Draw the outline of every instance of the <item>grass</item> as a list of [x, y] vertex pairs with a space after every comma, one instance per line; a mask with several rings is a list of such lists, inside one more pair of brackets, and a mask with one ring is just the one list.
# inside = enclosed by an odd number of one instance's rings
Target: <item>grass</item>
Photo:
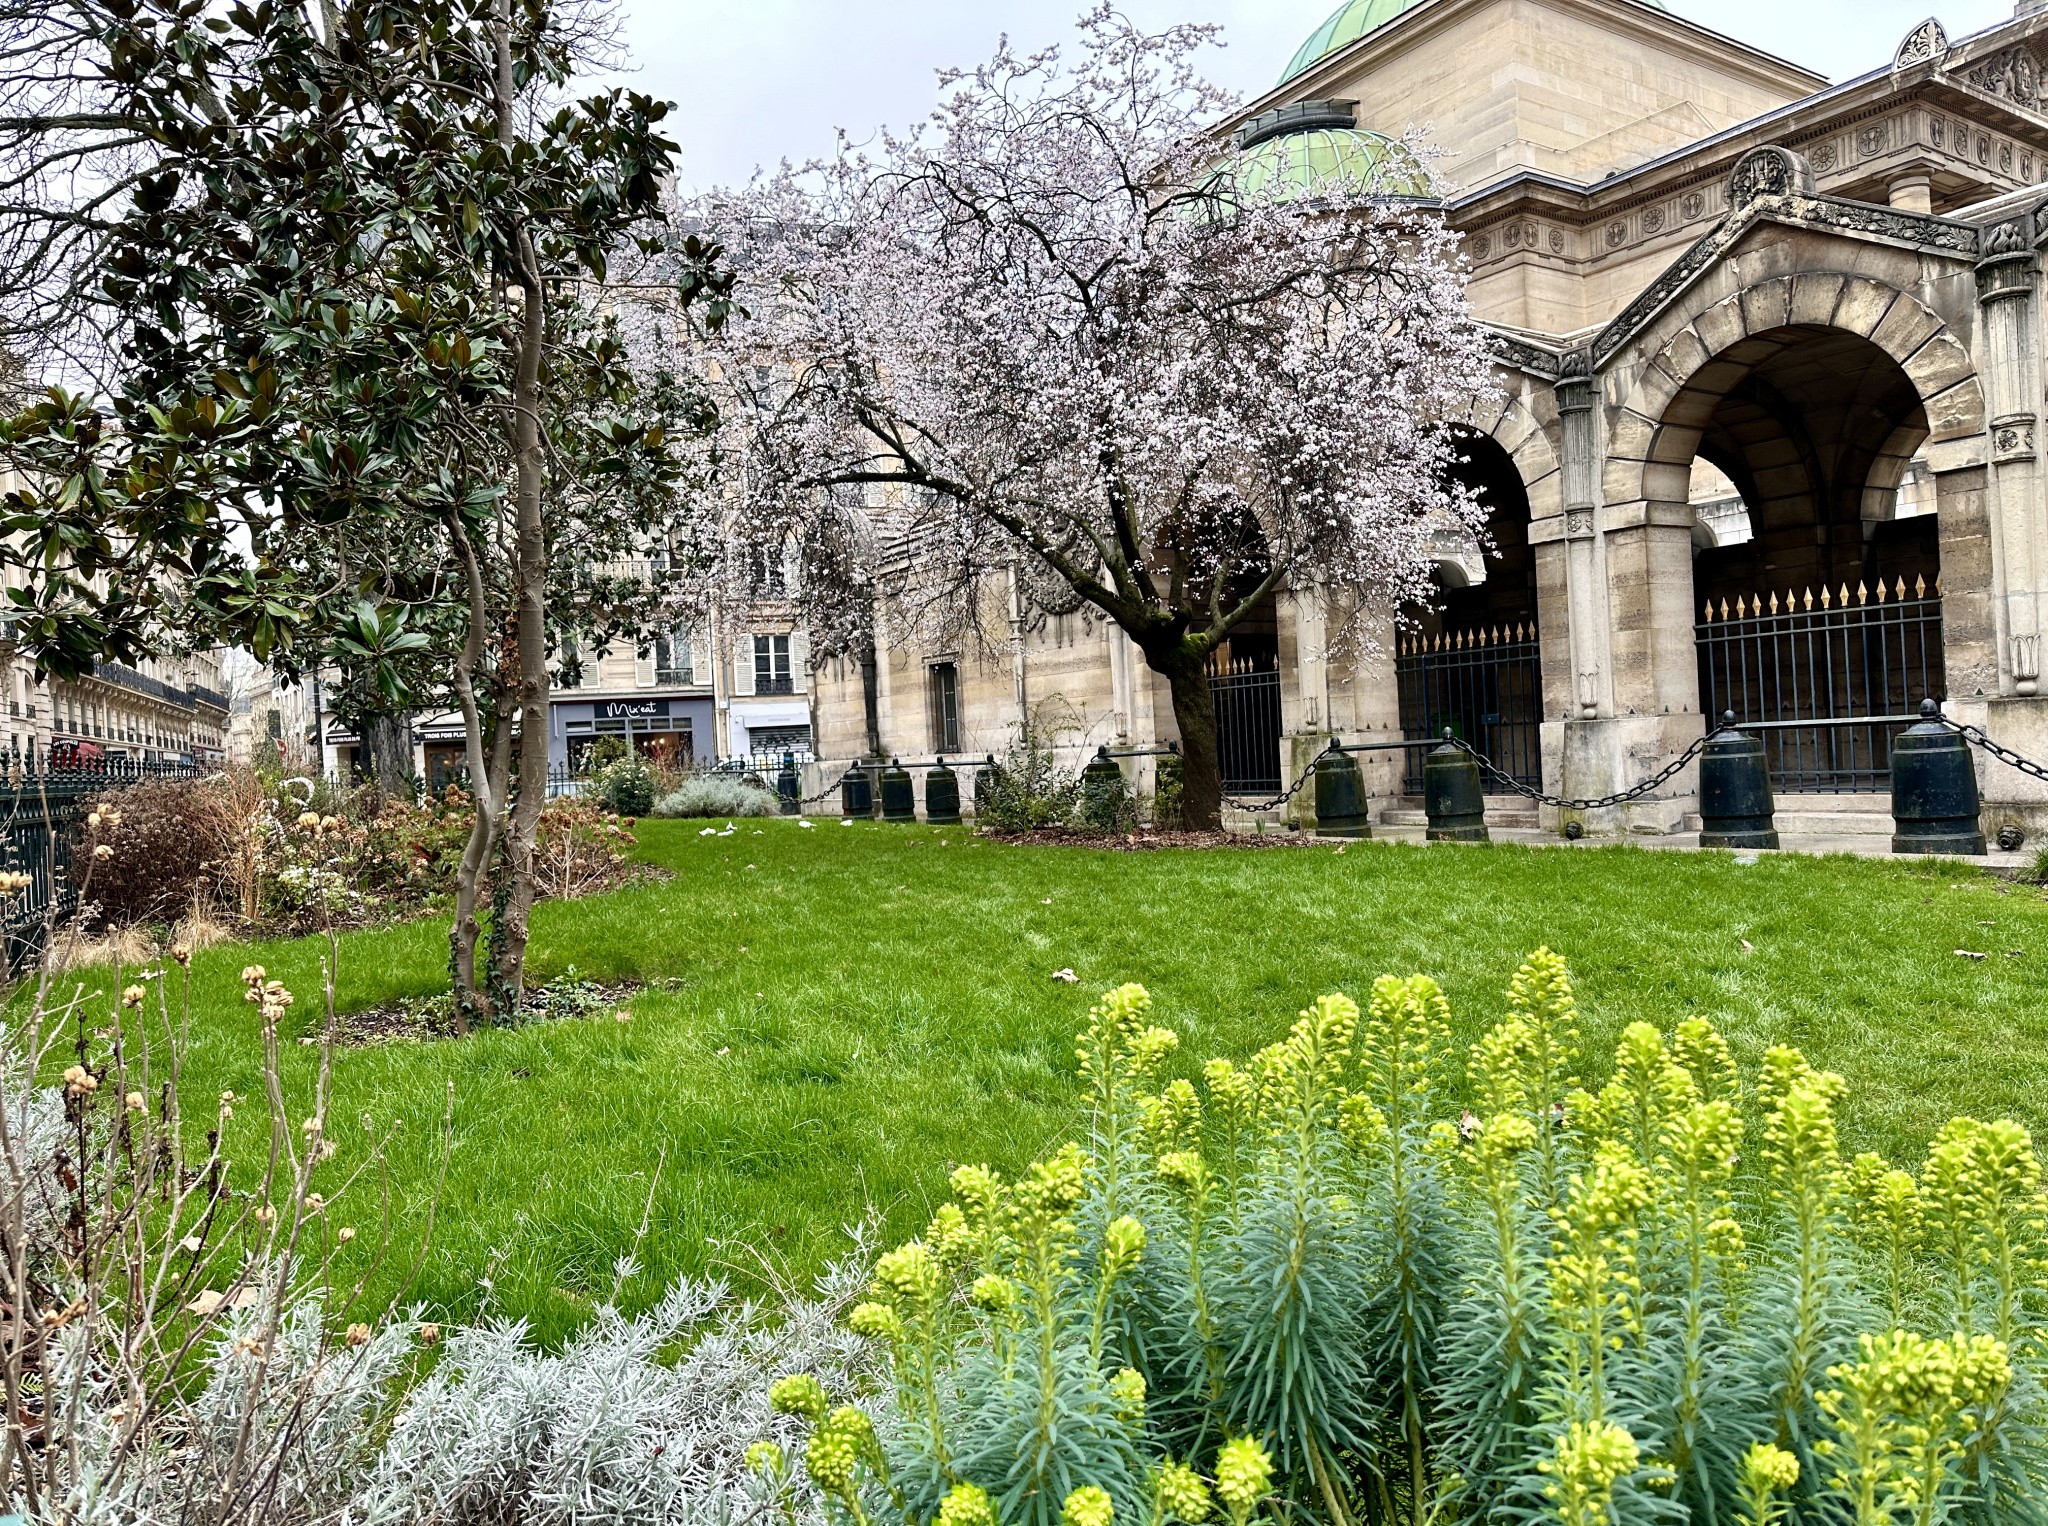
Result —
[[[339, 1053], [330, 1127], [399, 1123], [390, 1179], [393, 1240], [417, 1247], [440, 1167], [440, 1120], [452, 1096], [455, 1141], [416, 1295], [444, 1316], [517, 1315], [558, 1340], [605, 1298], [651, 1198], [651, 1228], [624, 1302], [647, 1302], [680, 1270], [810, 1273], [843, 1246], [841, 1230], [875, 1204], [897, 1236], [921, 1226], [956, 1162], [1017, 1169], [1072, 1125], [1077, 1094], [1072, 1038], [1099, 990], [1141, 980], [1183, 1039], [1183, 1070], [1216, 1053], [1243, 1057], [1276, 1037], [1317, 992], [1364, 989], [1379, 972], [1427, 971], [1444, 983], [1465, 1041], [1498, 1017], [1503, 989], [1525, 951], [1548, 943], [1571, 962], [1590, 1041], [1604, 1046], [1627, 1021], [1711, 1016], [1751, 1070], [1767, 1045], [1788, 1041], [1852, 1080], [1845, 1144], [1908, 1159], [1956, 1111], [2048, 1123], [2048, 899], [1958, 865], [1595, 850], [1354, 845], [1348, 849], [1127, 853], [983, 843], [957, 829], [772, 821], [706, 837], [695, 822], [644, 822], [640, 851], [674, 878], [536, 913], [534, 974], [672, 979], [633, 998], [628, 1025], [608, 1017]], [[297, 1034], [317, 1028], [320, 940], [204, 950], [192, 965], [196, 1039], [185, 1093], [200, 1114], [219, 1090], [257, 1091], [256, 1019], [240, 998], [239, 968], [258, 961], [298, 991]], [[356, 1010], [444, 987], [445, 927], [422, 922], [343, 938], [338, 1003]], [[378, 1203], [362, 1188], [333, 1218], [364, 1226], [352, 1253], [367, 1263]], [[293, 1043], [286, 1060], [298, 1097], [309, 1096], [316, 1051]], [[235, 1120], [234, 1153], [256, 1158], [255, 1105]], [[395, 1259], [371, 1274], [386, 1297], [401, 1283]], [[360, 1133], [346, 1133], [335, 1171], [363, 1155]]]

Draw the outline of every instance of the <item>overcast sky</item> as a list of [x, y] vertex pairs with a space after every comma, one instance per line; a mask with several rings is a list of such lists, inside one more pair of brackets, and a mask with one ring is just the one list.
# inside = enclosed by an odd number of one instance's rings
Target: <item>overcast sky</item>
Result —
[[[863, 136], [882, 123], [900, 125], [922, 118], [935, 102], [934, 69], [983, 60], [1004, 30], [1022, 47], [1067, 40], [1083, 0], [621, 0], [635, 71], [633, 85], [679, 102], [682, 182], [695, 187], [743, 180], [756, 165], [823, 154], [841, 125]], [[1925, 17], [1930, 0], [1669, 0], [1671, 10], [1838, 80], [1884, 63], [1909, 28]], [[1210, 76], [1250, 97], [1271, 86], [1302, 41], [1338, 0], [1125, 0], [1126, 13], [1151, 28], [1176, 20], [1210, 21], [1223, 25], [1227, 47], [1210, 61]], [[1939, 15], [1952, 36], [1961, 36], [2012, 14], [2012, 0], [1943, 0]]]

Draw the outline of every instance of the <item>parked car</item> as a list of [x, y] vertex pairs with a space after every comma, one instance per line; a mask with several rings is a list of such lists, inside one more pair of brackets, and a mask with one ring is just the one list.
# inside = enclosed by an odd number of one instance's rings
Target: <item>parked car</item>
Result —
[[84, 741], [59, 741], [51, 746], [48, 763], [54, 769], [97, 770], [105, 768], [107, 760], [105, 750], [97, 744]]

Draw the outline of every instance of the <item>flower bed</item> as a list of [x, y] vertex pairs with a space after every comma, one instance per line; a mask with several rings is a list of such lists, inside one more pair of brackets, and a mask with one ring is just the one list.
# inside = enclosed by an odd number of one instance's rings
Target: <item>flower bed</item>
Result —
[[[271, 936], [374, 925], [414, 915], [451, 889], [475, 811], [469, 796], [454, 786], [416, 802], [369, 787], [349, 790], [270, 778], [239, 768], [192, 780], [153, 782], [110, 792], [94, 803], [93, 840], [109, 853], [80, 863], [91, 868], [88, 896], [96, 920], [111, 927], [172, 923], [194, 912]], [[617, 888], [642, 871], [630, 862], [635, 823], [595, 801], [564, 798], [549, 801], [542, 811], [536, 860], [537, 888], [544, 898], [571, 899]]]

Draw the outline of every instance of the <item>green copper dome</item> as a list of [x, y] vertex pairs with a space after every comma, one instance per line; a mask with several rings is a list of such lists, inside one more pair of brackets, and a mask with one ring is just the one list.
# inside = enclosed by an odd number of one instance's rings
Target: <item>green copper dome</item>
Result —
[[[1282, 84], [1304, 72], [1322, 58], [1390, 22], [1422, 2], [1418, 0], [1346, 0], [1302, 45], [1281, 77]], [[1663, 0], [1641, 0], [1657, 9], [1666, 9]]]
[[1265, 139], [1235, 155], [1224, 171], [1239, 195], [1254, 199], [1287, 199], [1341, 179], [1361, 183], [1374, 195], [1396, 198], [1431, 199], [1437, 194], [1427, 169], [1404, 144], [1383, 134], [1357, 127], [1322, 126]]

